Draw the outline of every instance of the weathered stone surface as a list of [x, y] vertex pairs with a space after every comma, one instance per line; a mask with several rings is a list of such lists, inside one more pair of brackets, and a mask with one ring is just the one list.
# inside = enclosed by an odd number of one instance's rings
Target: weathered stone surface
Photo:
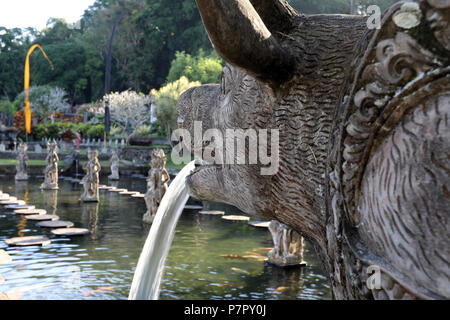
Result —
[[90, 233], [88, 229], [82, 228], [62, 228], [58, 229], [51, 230], [52, 235], [63, 236], [77, 236], [86, 235]]
[[144, 198], [147, 208], [142, 220], [146, 223], [152, 223], [157, 212], [160, 203], [168, 187], [168, 183], [170, 179], [170, 176], [165, 167], [166, 163], [166, 155], [162, 149], [155, 149], [152, 154], [150, 169], [148, 173], [147, 182], [147, 191]]
[[29, 220], [38, 221], [52, 221], [59, 220], [59, 216], [55, 215], [43, 214], [34, 214], [32, 215], [27, 215], [26, 214], [25, 219]]
[[132, 194], [131, 197], [136, 198], [145, 198], [145, 194], [139, 193], [134, 193], [136, 194]]
[[303, 266], [307, 264], [303, 261], [304, 243], [304, 238], [294, 230], [289, 227], [274, 220], [272, 220], [269, 225], [269, 229], [272, 235], [275, 248], [268, 252], [268, 262], [276, 265], [282, 267]]
[[0, 205], [25, 205], [26, 203], [25, 201], [21, 200], [10, 200], [12, 199], [8, 200], [0, 201]]
[[118, 149], [113, 149], [113, 153], [111, 159], [111, 168], [110, 166], [111, 171], [111, 175], [108, 176], [108, 179], [113, 180], [119, 180], [119, 164], [120, 160], [119, 157], [119, 153]]
[[224, 211], [210, 210], [202, 210], [198, 212], [199, 214], [206, 215], [224, 215], [225, 213]]
[[250, 217], [239, 215], [225, 215], [221, 217], [222, 219], [232, 221], [249, 221], [250, 219]]
[[47, 146], [48, 154], [46, 158], [47, 165], [44, 170], [44, 182], [41, 188], [45, 190], [58, 190], [58, 164], [59, 158], [57, 154], [57, 149], [58, 145], [57, 145], [56, 141], [48, 141]]
[[15, 180], [21, 181], [22, 180], [28, 180], [27, 167], [27, 163], [28, 157], [26, 153], [27, 151], [27, 145], [28, 144], [20, 142], [18, 148], [18, 153], [17, 158], [18, 162], [16, 166], [16, 171]]
[[100, 164], [98, 160], [98, 150], [88, 150], [88, 162], [84, 165], [83, 170], [87, 173], [80, 182], [83, 186], [83, 192], [81, 196], [80, 200], [84, 202], [99, 202], [99, 194], [98, 190], [99, 180], [99, 173], [101, 169]]
[[124, 195], [133, 195], [139, 193], [135, 191], [121, 191], [123, 192], [119, 192], [119, 194]]
[[55, 221], [43, 221], [36, 224], [38, 226], [44, 228], [69, 228], [73, 227], [74, 223], [69, 221], [57, 220]]
[[36, 208], [35, 207], [34, 205], [22, 204], [24, 205], [7, 205], [3, 208], [6, 209], [12, 209], [16, 210], [21, 209], [27, 209], [31, 210]]
[[[195, 122], [201, 121], [200, 133], [216, 128], [225, 138], [227, 129], [255, 130], [259, 135], [264, 129], [268, 139], [274, 142], [269, 163], [260, 159], [251, 164], [220, 163], [227, 155], [226, 145], [220, 145], [220, 139], [215, 139], [215, 154], [206, 165], [198, 166], [186, 180], [191, 196], [200, 200], [228, 203], [251, 215], [278, 221], [308, 238], [314, 246], [329, 277], [334, 297], [338, 299], [450, 299], [448, 216], [450, 181], [450, 125], [448, 120], [450, 109], [450, 35], [450, 2], [442, 0], [418, 0], [418, 5], [398, 3], [385, 12], [378, 29], [368, 29], [367, 17], [342, 15], [305, 15], [297, 13], [283, 0], [196, 0], [201, 16], [215, 49], [228, 64], [223, 68], [221, 85], [205, 85], [187, 90], [180, 98], [177, 105], [182, 127], [190, 133], [190, 150], [211, 155], [211, 140], [199, 145], [194, 133]], [[377, 265], [384, 281], [378, 291], [367, 286], [368, 269]], [[243, 150], [246, 160], [253, 153], [255, 145], [250, 145]], [[245, 135], [238, 143], [245, 145]], [[236, 152], [230, 158], [237, 160]]]
[[39, 245], [43, 246], [47, 245], [51, 243], [51, 240], [44, 236], [27, 236], [25, 237], [16, 237], [5, 240], [5, 243], [9, 245], [10, 246], [28, 246]]
[[129, 190], [122, 188], [111, 188], [107, 191], [111, 192], [115, 192], [119, 193], [122, 192], [126, 192]]
[[24, 215], [43, 215], [47, 213], [48, 212], [44, 209], [17, 209], [13, 211], [15, 214]]
[[269, 228], [270, 221], [250, 221], [248, 224], [251, 226], [258, 228]]

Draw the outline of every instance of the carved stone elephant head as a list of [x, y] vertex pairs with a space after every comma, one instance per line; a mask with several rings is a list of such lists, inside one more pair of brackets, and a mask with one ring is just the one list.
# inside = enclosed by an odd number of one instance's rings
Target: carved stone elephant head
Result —
[[[269, 164], [259, 158], [253, 163], [234, 164], [206, 161], [187, 178], [191, 195], [199, 199], [230, 203], [250, 214], [280, 221], [296, 230], [314, 245], [330, 278], [335, 298], [413, 298], [436, 299], [450, 297], [449, 243], [448, 218], [450, 207], [449, 58], [448, 43], [449, 1], [423, 0], [418, 4], [398, 3], [384, 13], [379, 29], [368, 29], [367, 17], [342, 15], [304, 15], [296, 12], [283, 0], [196, 0], [205, 26], [215, 49], [228, 64], [223, 70], [221, 85], [207, 85], [190, 89], [181, 96], [177, 106], [182, 126], [194, 135], [196, 130], [206, 135], [208, 129], [216, 129], [224, 135], [231, 129], [271, 133], [260, 140], [277, 136], [277, 170], [271, 175], [260, 174]], [[204, 155], [215, 144], [215, 159], [224, 160], [229, 146], [222, 139], [205, 142], [204, 136], [198, 134], [190, 146], [195, 154]], [[365, 285], [373, 265], [380, 269], [380, 285]], [[239, 141], [245, 145], [244, 154], [250, 159], [252, 147], [245, 135]], [[196, 127], [196, 121], [201, 121], [201, 128]], [[268, 154], [276, 151], [272, 145]]]

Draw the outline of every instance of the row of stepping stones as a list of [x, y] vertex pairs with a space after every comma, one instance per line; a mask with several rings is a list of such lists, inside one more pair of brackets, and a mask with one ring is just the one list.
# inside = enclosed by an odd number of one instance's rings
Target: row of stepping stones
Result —
[[[89, 234], [89, 230], [84, 228], [73, 228], [74, 224], [72, 222], [59, 220], [59, 216], [47, 214], [47, 211], [43, 209], [36, 209], [34, 205], [29, 205], [24, 202], [26, 201], [21, 200], [0, 191], [0, 206], [2, 206], [4, 210], [12, 210], [15, 214], [23, 216], [27, 220], [36, 221], [38, 226], [42, 228], [52, 228], [51, 233], [56, 236], [72, 236]], [[26, 246], [39, 245], [44, 246], [51, 243], [50, 239], [43, 235], [36, 235], [38, 236], [15, 237], [5, 240], [5, 243], [11, 246]]]
[[137, 191], [130, 191], [126, 189], [122, 188], [118, 188], [113, 186], [101, 185], [98, 186], [99, 190], [103, 190], [111, 192], [115, 192], [122, 195], [129, 195], [134, 198], [144, 198], [145, 196], [145, 195]]
[[[248, 221], [248, 225], [258, 228], [268, 228], [270, 221], [250, 221], [249, 222], [250, 218], [248, 216], [236, 215], [225, 215], [225, 211], [211, 210], [203, 210], [202, 211], [203, 207], [199, 205], [185, 205], [184, 210], [191, 212], [197, 212], [203, 215], [221, 215], [223, 220], [234, 221]], [[99, 185], [99, 190], [106, 190], [110, 192], [116, 192], [123, 195], [130, 195], [135, 198], [143, 198], [146, 196], [140, 192], [134, 191], [130, 191], [123, 188], [119, 188], [112, 186], [103, 185]]]

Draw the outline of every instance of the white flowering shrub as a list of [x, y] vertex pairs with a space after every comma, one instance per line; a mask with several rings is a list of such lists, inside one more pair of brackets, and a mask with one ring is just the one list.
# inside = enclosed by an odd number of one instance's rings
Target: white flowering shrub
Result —
[[[43, 120], [47, 120], [52, 118], [54, 112], [59, 111], [63, 113], [67, 113], [71, 111], [71, 106], [67, 99], [67, 94], [65, 90], [61, 88], [56, 87], [42, 86], [31, 86], [29, 89], [29, 94], [30, 106], [31, 110]], [[16, 97], [24, 106], [25, 93], [23, 92]]]
[[123, 128], [123, 132], [127, 135], [127, 142], [131, 136], [135, 134], [136, 130], [147, 121], [150, 119], [150, 105], [151, 101], [150, 96], [141, 93], [137, 93], [133, 91], [127, 90], [127, 91], [108, 94], [103, 97], [103, 102], [105, 106], [108, 105], [110, 109], [111, 122], [119, 125]]

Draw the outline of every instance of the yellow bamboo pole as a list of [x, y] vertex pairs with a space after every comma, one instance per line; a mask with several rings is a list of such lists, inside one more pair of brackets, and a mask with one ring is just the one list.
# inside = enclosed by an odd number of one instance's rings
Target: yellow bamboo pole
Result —
[[50, 63], [52, 70], [54, 70], [54, 68], [53, 64], [39, 44], [34, 44], [29, 50], [26, 57], [25, 66], [24, 79], [25, 101], [25, 127], [28, 134], [32, 133], [31, 132], [31, 113], [29, 97], [30, 72], [29, 62], [29, 58], [31, 54], [34, 50], [35, 48], [39, 48], [49, 63]]

